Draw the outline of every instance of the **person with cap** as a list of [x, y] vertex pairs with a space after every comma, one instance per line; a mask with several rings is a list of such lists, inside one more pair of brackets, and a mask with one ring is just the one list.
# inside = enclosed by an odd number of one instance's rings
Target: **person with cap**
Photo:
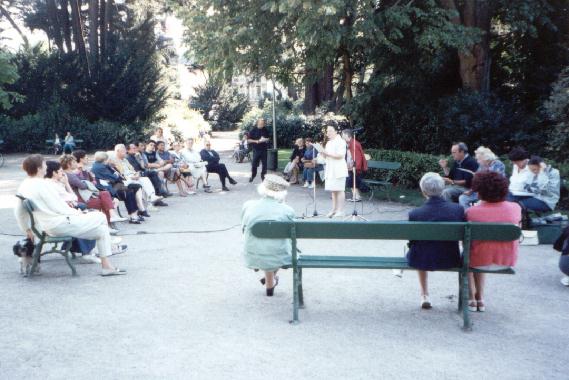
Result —
[[292, 245], [290, 239], [264, 239], [255, 237], [250, 230], [256, 222], [264, 220], [281, 221], [292, 221], [295, 217], [294, 209], [285, 204], [285, 200], [289, 183], [281, 177], [273, 174], [266, 174], [264, 181], [257, 187], [262, 199], [248, 201], [243, 205], [241, 217], [244, 240], [244, 255], [246, 266], [252, 269], [265, 271], [265, 277], [259, 281], [266, 286], [266, 296], [273, 296], [275, 287], [278, 283], [277, 271], [283, 266], [291, 263]]

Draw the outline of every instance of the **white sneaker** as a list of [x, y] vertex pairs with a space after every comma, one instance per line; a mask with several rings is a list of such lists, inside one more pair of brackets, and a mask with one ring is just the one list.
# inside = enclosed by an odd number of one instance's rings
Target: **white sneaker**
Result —
[[402, 278], [403, 274], [403, 270], [399, 269], [393, 269], [392, 272], [393, 275], [397, 277]]
[[115, 235], [120, 231], [112, 228], [109, 228], [109, 232], [111, 235]]
[[122, 238], [120, 237], [113, 237], [111, 240], [111, 244], [120, 244], [122, 242]]
[[344, 212], [337, 212], [332, 216], [335, 218], [341, 217], [345, 217], [346, 216]]
[[563, 277], [560, 281], [562, 285], [563, 284], [564, 286], [568, 286], [569, 288], [569, 276], [567, 276]]
[[305, 188], [309, 187], [309, 183], [308, 182], [304, 182], [303, 188]]
[[112, 223], [119, 222], [123, 222], [128, 221], [128, 218], [124, 217], [115, 216], [111, 216], [110, 221]]
[[314, 184], [312, 183], [311, 183], [306, 187], [309, 189], [313, 189], [314, 188]]
[[428, 296], [429, 295], [422, 295], [421, 298], [421, 308], [424, 309], [431, 309], [432, 307], [432, 305]]
[[159, 211], [159, 208], [151, 204], [149, 204], [147, 208], [147, 211], [151, 212], [155, 212]]
[[112, 245], [112, 255], [116, 255], [121, 254], [127, 251], [127, 245], [122, 245], [118, 244], [116, 245]]
[[101, 264], [101, 259], [91, 254], [87, 254], [89, 255], [83, 255], [79, 257], [79, 262], [83, 264]]
[[326, 214], [326, 217], [330, 218], [334, 217], [335, 213], [334, 211], [330, 211], [330, 212]]

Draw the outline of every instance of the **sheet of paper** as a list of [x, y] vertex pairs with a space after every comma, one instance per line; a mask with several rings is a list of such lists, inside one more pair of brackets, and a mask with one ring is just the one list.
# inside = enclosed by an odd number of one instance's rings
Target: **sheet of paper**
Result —
[[313, 143], [314, 148], [319, 152], [325, 151], [324, 150], [324, 149], [320, 143]]

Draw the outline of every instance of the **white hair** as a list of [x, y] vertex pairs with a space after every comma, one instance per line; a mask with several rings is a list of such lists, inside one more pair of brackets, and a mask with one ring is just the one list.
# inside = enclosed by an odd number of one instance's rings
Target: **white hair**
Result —
[[478, 147], [475, 152], [476, 157], [483, 161], [488, 162], [494, 161], [496, 159], [496, 155], [488, 148], [483, 146]]
[[427, 172], [429, 173], [424, 174], [420, 181], [420, 187], [422, 192], [428, 197], [439, 196], [441, 195], [445, 187], [445, 183], [441, 176], [437, 173], [431, 172]]
[[116, 146], [115, 144], [114, 151], [117, 152], [121, 149], [127, 150], [125, 145], [123, 144], [117, 144]]
[[101, 151], [97, 151], [94, 155], [94, 160], [97, 162], [103, 162], [107, 160], [109, 156], [108, 155], [106, 152]]

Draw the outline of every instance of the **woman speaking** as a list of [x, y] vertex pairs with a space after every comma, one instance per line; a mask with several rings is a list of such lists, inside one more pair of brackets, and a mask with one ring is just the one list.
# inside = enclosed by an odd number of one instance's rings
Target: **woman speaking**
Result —
[[348, 170], [345, 158], [346, 154], [346, 143], [338, 134], [333, 126], [328, 126], [326, 133], [328, 141], [323, 152], [319, 153], [326, 159], [325, 174], [325, 190], [332, 192], [332, 209], [326, 216], [330, 218], [335, 217], [344, 217], [343, 209], [345, 200], [345, 186], [348, 175]]

